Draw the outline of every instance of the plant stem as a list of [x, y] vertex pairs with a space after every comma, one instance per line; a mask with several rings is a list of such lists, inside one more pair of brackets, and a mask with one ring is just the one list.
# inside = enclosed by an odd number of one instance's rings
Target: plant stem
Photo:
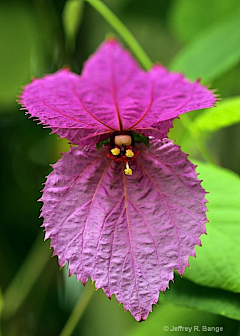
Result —
[[19, 270], [7, 289], [3, 296], [4, 304], [2, 315], [4, 318], [8, 318], [15, 314], [29, 293], [36, 281], [50, 259], [51, 251], [47, 245], [48, 244], [43, 242], [42, 233], [36, 240], [33, 246], [24, 262], [21, 266]]
[[99, 12], [105, 19], [118, 33], [128, 45], [139, 61], [144, 68], [144, 69], [148, 70], [152, 67], [153, 63], [152, 62], [146, 53], [133, 35], [129, 30], [121, 21], [103, 2], [99, 0], [84, 0], [87, 2]]
[[79, 321], [92, 296], [94, 292], [94, 286], [90, 283], [88, 283], [85, 288], [83, 292], [80, 296], [69, 318], [59, 336], [71, 336]]

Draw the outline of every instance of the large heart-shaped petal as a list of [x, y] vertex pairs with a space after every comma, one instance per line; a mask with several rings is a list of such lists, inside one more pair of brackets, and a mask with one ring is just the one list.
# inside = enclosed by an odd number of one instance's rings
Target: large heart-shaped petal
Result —
[[51, 238], [51, 245], [59, 259], [59, 263], [62, 267], [68, 260], [71, 274], [76, 273], [78, 279], [85, 283], [89, 277], [96, 282], [96, 288], [102, 287], [107, 296], [115, 295], [119, 302], [123, 303], [125, 309], [130, 311], [137, 320], [146, 319], [154, 304], [158, 302], [159, 290], [165, 291], [173, 277], [174, 268], [182, 275], [188, 263], [188, 257], [194, 255], [194, 245], [200, 245], [200, 235], [205, 232], [206, 215], [205, 194], [196, 175], [195, 167], [171, 140], [166, 139], [162, 141], [151, 139], [149, 149], [139, 145], [140, 154], [136, 161], [132, 162], [133, 176], [126, 176], [123, 172], [122, 164], [109, 160], [106, 155], [106, 146], [99, 154], [94, 147], [73, 148], [56, 163], [46, 182], [42, 199], [43, 203], [42, 214], [47, 238]]

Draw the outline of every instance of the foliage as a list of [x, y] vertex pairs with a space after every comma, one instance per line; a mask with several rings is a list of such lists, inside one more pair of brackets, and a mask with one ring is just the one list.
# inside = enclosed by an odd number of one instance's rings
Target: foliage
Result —
[[222, 100], [218, 105], [215, 109], [210, 110], [206, 110], [197, 116], [191, 125], [191, 131], [195, 133], [199, 136], [205, 132], [213, 132], [240, 122], [240, 97], [233, 97]]
[[163, 302], [167, 302], [171, 303], [188, 308], [194, 309], [220, 315], [234, 319], [240, 320], [240, 306], [239, 304], [240, 294], [237, 294], [219, 289], [212, 289], [207, 287], [199, 286], [185, 279], [180, 279], [177, 275], [175, 283], [171, 285], [169, 290], [164, 294], [161, 295], [161, 299]]
[[190, 265], [191, 269], [187, 269], [184, 276], [196, 283], [210, 287], [219, 288], [234, 292], [240, 293], [240, 265], [237, 257], [240, 253], [240, 247], [238, 237], [240, 233], [240, 179], [238, 175], [228, 170], [211, 165], [198, 162], [198, 170], [200, 173], [199, 177], [203, 180], [202, 184], [209, 193], [207, 196], [209, 202], [208, 207], [208, 220], [210, 221], [207, 225], [207, 236], [202, 236], [202, 248], [196, 247], [197, 259], [190, 258]]
[[173, 32], [181, 41], [186, 42], [190, 41], [194, 39], [203, 32], [208, 30], [212, 26], [217, 24], [221, 24], [226, 21], [227, 21], [230, 16], [236, 14], [240, 9], [240, 4], [238, 0], [231, 0], [225, 1], [213, 0], [211, 1], [207, 0], [195, 1], [183, 0], [173, 2], [169, 12], [169, 25]]
[[240, 58], [240, 48], [238, 47], [240, 43], [240, 32], [238, 28], [239, 26], [240, 14], [232, 16], [225, 22], [217, 24], [216, 26], [210, 28], [183, 49], [174, 59], [171, 64], [171, 68], [176, 71], [182, 71], [188, 78], [195, 79], [199, 77], [207, 82], [219, 76], [238, 63]]

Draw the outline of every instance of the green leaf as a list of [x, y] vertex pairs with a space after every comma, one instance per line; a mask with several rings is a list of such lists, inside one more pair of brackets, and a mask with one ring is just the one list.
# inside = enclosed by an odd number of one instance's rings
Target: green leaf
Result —
[[174, 34], [182, 41], [189, 41], [195, 38], [200, 34], [214, 25], [221, 22], [222, 23], [227, 20], [229, 16], [234, 14], [238, 10], [240, 9], [240, 5], [239, 0], [230, 0], [226, 1], [212, 0], [211, 1], [207, 0], [194, 1], [188, 0], [179, 0], [172, 3], [171, 9], [169, 13], [169, 25]]
[[189, 78], [193, 80], [198, 77], [202, 78], [205, 82], [214, 79], [237, 64], [240, 58], [240, 28], [239, 30], [240, 15], [238, 14], [231, 18], [223, 24], [218, 24], [217, 26], [213, 27], [194, 40], [191, 44], [187, 45], [173, 60], [171, 66], [171, 70], [183, 72]]
[[83, 1], [79, 0], [67, 0], [65, 4], [62, 15], [63, 25], [67, 42], [68, 47], [74, 50], [75, 46], [76, 37], [80, 26], [82, 21], [84, 4]]
[[240, 265], [239, 261], [240, 251], [240, 179], [238, 175], [226, 169], [220, 168], [210, 164], [198, 163], [197, 169], [200, 173], [199, 177], [203, 180], [202, 185], [210, 193], [206, 196], [209, 202], [208, 207], [209, 211], [208, 216], [210, 223], [207, 224], [207, 235], [202, 235], [202, 247], [196, 246], [196, 252], [197, 258], [190, 257], [189, 261], [191, 269], [186, 269], [184, 276], [189, 279], [198, 284], [206, 286], [219, 288], [238, 293], [240, 293]]
[[111, 142], [111, 138], [108, 138], [108, 139], [98, 142], [96, 145], [97, 150], [100, 151], [100, 150], [102, 146]]
[[200, 132], [211, 132], [216, 131], [223, 128], [240, 122], [240, 96], [236, 97], [228, 98], [221, 102], [219, 102], [217, 107], [212, 109], [208, 109], [199, 114], [191, 124], [191, 131], [195, 132], [200, 135]]
[[142, 135], [143, 134], [137, 134], [139, 133], [132, 132], [133, 138], [135, 142], [139, 143], [143, 143], [145, 144], [148, 149], [149, 147], [149, 138]]
[[185, 279], [175, 276], [175, 284], [171, 283], [170, 288], [166, 293], [160, 295], [160, 302], [167, 302], [171, 303], [188, 308], [196, 309], [207, 312], [224, 316], [233, 319], [240, 320], [240, 294], [237, 294], [218, 289], [209, 288], [197, 285]]

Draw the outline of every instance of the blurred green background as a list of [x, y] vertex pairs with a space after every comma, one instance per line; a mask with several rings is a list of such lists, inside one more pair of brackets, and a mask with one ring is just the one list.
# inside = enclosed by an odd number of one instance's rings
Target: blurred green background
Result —
[[[75, 276], [68, 278], [66, 266], [60, 272], [56, 257], [50, 259], [49, 241], [44, 242], [39, 215], [41, 205], [37, 203], [44, 178], [51, 170], [49, 164], [55, 162], [60, 156], [60, 152], [68, 150], [68, 143], [54, 135], [49, 136], [49, 131], [28, 120], [16, 102], [16, 96], [20, 93], [21, 87], [32, 79], [54, 71], [68, 64], [74, 72], [80, 73], [83, 63], [110, 32], [117, 34], [98, 12], [87, 3], [59, 0], [10, 0], [0, 2], [0, 86], [1, 196], [0, 231], [1, 291], [0, 306], [2, 335], [12, 336], [59, 335], [79, 297], [83, 292], [83, 286], [76, 282]], [[186, 73], [192, 80], [202, 76], [203, 82], [218, 90], [223, 99], [240, 95], [240, 28], [240, 0], [105, 0], [105, 4], [119, 17], [135, 36], [152, 60]], [[240, 335], [239, 321], [240, 315], [240, 289], [225, 293], [224, 287], [212, 289], [193, 283], [189, 272], [188, 280], [177, 278], [175, 284], [171, 284], [171, 291], [160, 297], [160, 304], [154, 308], [147, 321], [139, 324], [132, 317], [113, 297], [110, 302], [100, 289], [94, 294], [73, 335], [89, 336], [152, 335], [158, 336], [171, 334], [186, 335], [188, 332], [172, 332], [163, 330], [163, 326], [209, 326], [223, 327], [222, 335]], [[216, 162], [221, 166], [240, 174], [240, 158], [239, 143], [240, 125], [238, 119], [222, 129], [203, 137]], [[193, 158], [204, 160], [197, 146], [185, 133], [184, 123], [177, 120], [170, 136]], [[213, 335], [217, 332], [200, 331], [191, 332], [191, 335]], [[198, 303], [191, 301], [191, 293], [199, 293]], [[225, 313], [225, 299], [233, 311]], [[213, 310], [207, 301], [215, 302], [219, 298]], [[194, 119], [199, 112], [193, 112], [189, 118]]]

